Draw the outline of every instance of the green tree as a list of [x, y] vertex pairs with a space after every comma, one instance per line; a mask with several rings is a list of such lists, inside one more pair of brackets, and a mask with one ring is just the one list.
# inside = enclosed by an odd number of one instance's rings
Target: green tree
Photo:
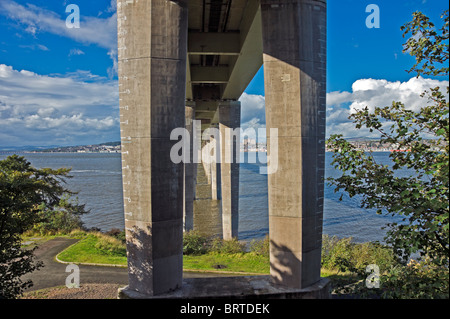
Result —
[[49, 213], [55, 210], [70, 212], [77, 214], [85, 213], [84, 206], [70, 203], [65, 197], [74, 194], [66, 189], [63, 185], [71, 169], [62, 168], [56, 170], [48, 168], [36, 169], [23, 157], [12, 155], [0, 161], [0, 298], [14, 298], [22, 294], [24, 289], [33, 286], [31, 281], [23, 281], [20, 277], [41, 267], [43, 265], [36, 261], [33, 254], [34, 249], [25, 249], [21, 247], [21, 235], [39, 222], [48, 222]]
[[[377, 108], [371, 113], [367, 107], [358, 111], [350, 116], [357, 129], [367, 128], [372, 132], [377, 131], [381, 137], [381, 143], [388, 143], [400, 150], [410, 150], [390, 153], [391, 166], [383, 165], [376, 162], [372, 154], [357, 149], [340, 135], [332, 135], [326, 143], [333, 152], [333, 165], [342, 172], [341, 177], [327, 179], [330, 184], [336, 186], [335, 191], [346, 191], [351, 197], [360, 195], [362, 208], [376, 208], [379, 214], [389, 214], [393, 216], [401, 216], [402, 222], [389, 224], [385, 241], [391, 245], [396, 253], [406, 261], [412, 253], [419, 252], [436, 263], [448, 265], [449, 253], [449, 108], [448, 98], [449, 86], [445, 95], [436, 87], [423, 92], [424, 106], [417, 112], [407, 109], [402, 102], [393, 102], [391, 106]], [[402, 27], [404, 37], [409, 37], [404, 47], [404, 53], [409, 52], [416, 60], [416, 64], [407, 72], [416, 72], [418, 76], [423, 75], [448, 77], [448, 50], [449, 18], [447, 9], [442, 16], [442, 26], [439, 30], [424, 14], [416, 11], [413, 15], [413, 20]], [[401, 169], [407, 169], [413, 172], [410, 176], [399, 176], [396, 172]]]

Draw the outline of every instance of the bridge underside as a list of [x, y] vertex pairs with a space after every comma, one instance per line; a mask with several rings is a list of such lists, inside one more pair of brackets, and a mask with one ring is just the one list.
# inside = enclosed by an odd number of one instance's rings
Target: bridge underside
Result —
[[262, 54], [261, 19], [259, 1], [235, 0], [189, 0], [188, 5], [188, 35], [186, 89], [186, 101], [196, 101], [195, 118], [202, 121], [203, 130], [211, 124], [219, 124], [218, 111], [218, 101], [238, 100], [252, 79], [263, 63]]
[[[129, 277], [128, 291], [147, 296], [161, 295], [180, 288], [182, 284], [183, 231], [192, 229], [196, 163], [192, 159], [215, 153], [217, 159], [204, 168], [210, 178], [213, 199], [221, 199], [223, 224], [223, 235], [226, 239], [238, 236], [239, 162], [227, 162], [226, 154], [237, 146], [226, 136], [227, 130], [240, 127], [240, 97], [260, 67], [264, 65], [267, 139], [269, 164], [268, 187], [271, 277], [275, 285], [303, 290], [320, 281], [321, 238], [322, 234], [325, 120], [326, 47], [326, 0], [118, 0], [118, 43], [122, 156]], [[211, 127], [218, 128], [218, 135], [203, 136], [202, 148], [198, 153], [190, 147], [189, 161], [175, 162], [171, 150], [180, 142], [170, 137], [174, 129], [184, 127], [189, 133], [190, 145], [195, 145], [194, 135], [197, 121], [200, 133]]]

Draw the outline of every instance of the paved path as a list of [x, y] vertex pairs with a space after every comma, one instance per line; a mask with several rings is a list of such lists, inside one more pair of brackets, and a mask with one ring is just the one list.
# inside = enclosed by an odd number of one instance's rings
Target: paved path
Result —
[[[77, 239], [61, 238], [56, 238], [39, 245], [35, 252], [36, 258], [44, 263], [45, 266], [34, 272], [23, 277], [24, 280], [31, 279], [34, 285], [26, 291], [30, 291], [59, 286], [64, 286], [66, 279], [71, 273], [66, 271], [67, 264], [63, 264], [56, 261], [55, 256], [62, 251], [77, 241]], [[111, 283], [128, 285], [128, 277], [127, 268], [123, 267], [92, 266], [90, 265], [79, 265], [80, 273], [80, 284], [93, 283]], [[183, 272], [183, 278], [206, 277], [216, 277], [222, 275], [215, 273], [203, 273]]]
[[[58, 286], [64, 286], [67, 277], [72, 272], [66, 272], [67, 264], [58, 263], [55, 259], [56, 255], [77, 241], [76, 239], [60, 238], [56, 238], [39, 245], [38, 249], [35, 252], [36, 258], [44, 263], [44, 267], [25, 276], [24, 279], [31, 279], [34, 285], [28, 291]], [[127, 268], [80, 265], [79, 265], [80, 273], [80, 284], [87, 283], [115, 283], [127, 285], [128, 281]]]

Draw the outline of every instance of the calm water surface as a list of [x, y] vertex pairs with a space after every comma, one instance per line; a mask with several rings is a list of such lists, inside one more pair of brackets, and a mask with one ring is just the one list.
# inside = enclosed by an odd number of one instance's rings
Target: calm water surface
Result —
[[[71, 174], [73, 178], [67, 180], [67, 187], [72, 190], [78, 192], [78, 200], [92, 212], [82, 217], [86, 227], [97, 227], [104, 231], [113, 228], [124, 229], [121, 164], [120, 154], [95, 153], [28, 153], [23, 155], [36, 167], [47, 167], [54, 168], [67, 167], [72, 168]], [[357, 198], [350, 198], [344, 195], [343, 200], [339, 201], [340, 193], [334, 193], [333, 188], [326, 184], [325, 189], [323, 229], [324, 234], [333, 235], [340, 237], [353, 237], [356, 242], [382, 240], [385, 232], [380, 229], [388, 223], [392, 221], [392, 217], [378, 215], [374, 212], [361, 209]], [[268, 213], [267, 176], [259, 174], [261, 163], [242, 163], [240, 167], [239, 226], [239, 238], [243, 240], [262, 238], [268, 233]], [[197, 199], [194, 208], [194, 227], [204, 233], [217, 234], [221, 232], [220, 202], [208, 200], [208, 188], [201, 164], [198, 164], [199, 171], [197, 191]], [[331, 153], [326, 153], [326, 176], [338, 176], [338, 172], [331, 166]], [[374, 153], [377, 162], [387, 164], [389, 163], [388, 153]], [[7, 155], [0, 155], [1, 160]]]

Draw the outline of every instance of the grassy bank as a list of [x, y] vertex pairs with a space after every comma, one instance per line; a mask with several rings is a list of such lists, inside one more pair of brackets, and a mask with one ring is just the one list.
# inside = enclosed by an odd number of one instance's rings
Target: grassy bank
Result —
[[[335, 237], [324, 236], [322, 248], [322, 262], [321, 277], [327, 277], [331, 280], [334, 293], [352, 294], [362, 298], [448, 298], [448, 268], [436, 267], [425, 262], [418, 263], [414, 262], [407, 265], [399, 264], [391, 250], [379, 244], [373, 243], [355, 243], [349, 238], [339, 239]], [[235, 275], [244, 274], [269, 274], [270, 267], [269, 256], [269, 239], [254, 241], [247, 245], [235, 240], [227, 241], [217, 238], [207, 238], [196, 232], [184, 233], [183, 248], [183, 267], [185, 271], [202, 271], [225, 272]], [[58, 259], [65, 262], [100, 264], [127, 266], [126, 250], [123, 233], [105, 234], [98, 232], [75, 231], [65, 236], [75, 237], [81, 240], [59, 254]], [[378, 265], [381, 282], [381, 289], [367, 289], [366, 280], [369, 274], [366, 270], [367, 265]], [[45, 236], [39, 240], [47, 240]]]
[[211, 252], [206, 254], [196, 256], [188, 255], [183, 255], [183, 266], [185, 270], [204, 271], [217, 271], [258, 274], [269, 274], [270, 265], [268, 258], [256, 254], [251, 252], [247, 253], [225, 254]]
[[[216, 271], [263, 274], [269, 274], [270, 265], [269, 258], [269, 238], [252, 242], [246, 245], [236, 240], [226, 241], [219, 238], [210, 238], [203, 236], [196, 232], [191, 232], [184, 235], [183, 248], [183, 265], [186, 270], [203, 271]], [[386, 250], [369, 243], [354, 245], [350, 239], [340, 239], [324, 237], [322, 262], [323, 276], [334, 276], [345, 275], [370, 263], [382, 264], [384, 269], [393, 263], [393, 259]], [[126, 249], [123, 235], [118, 234], [110, 235], [98, 232], [75, 231], [64, 236], [80, 239], [77, 243], [69, 247], [57, 256], [60, 261], [78, 263], [107, 264], [121, 266], [127, 266]], [[56, 237], [52, 236], [41, 236], [39, 242]]]
[[[189, 232], [184, 235], [183, 248], [183, 265], [185, 270], [200, 271], [228, 272], [262, 274], [269, 274], [270, 267], [269, 256], [269, 238], [252, 242], [246, 245], [236, 240], [226, 241], [219, 238], [210, 238], [203, 236], [196, 232]], [[345, 278], [357, 268], [373, 263], [386, 265], [392, 263], [392, 259], [386, 251], [381, 248], [368, 243], [356, 245], [352, 243], [350, 239], [341, 239], [324, 237], [324, 251], [322, 259], [322, 273], [323, 277]], [[127, 266], [126, 251], [123, 237], [107, 235], [100, 232], [89, 232], [77, 231], [68, 235], [81, 240], [57, 255], [59, 260], [65, 262], [103, 264], [122, 266]]]
[[[218, 240], [215, 240], [214, 249], [211, 247], [200, 254], [184, 254], [183, 265], [185, 270], [200, 271], [218, 271], [242, 273], [269, 274], [269, 261], [267, 257], [253, 251], [249, 252], [244, 252], [244, 246], [237, 242], [220, 245]], [[113, 236], [109, 236], [99, 232], [77, 232], [68, 236], [80, 238], [80, 241], [66, 249], [57, 256], [60, 261], [78, 263], [106, 264], [126, 267], [127, 263], [125, 243]]]
[[80, 241], [69, 247], [58, 255], [57, 258], [61, 261], [65, 262], [82, 263], [107, 264], [121, 266], [126, 266], [127, 264], [126, 249], [124, 244], [116, 238], [97, 232], [86, 233]]

